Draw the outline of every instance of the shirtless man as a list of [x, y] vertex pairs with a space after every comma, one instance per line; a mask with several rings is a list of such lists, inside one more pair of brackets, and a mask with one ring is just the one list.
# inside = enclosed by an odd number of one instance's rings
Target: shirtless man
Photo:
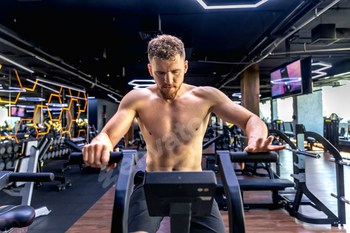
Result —
[[[128, 93], [122, 100], [117, 112], [93, 141], [83, 149], [83, 157], [86, 165], [100, 168], [109, 162], [109, 153], [121, 138], [128, 130], [134, 119], [137, 118], [141, 131], [147, 146], [146, 171], [201, 171], [202, 151], [203, 138], [212, 112], [225, 121], [238, 125], [246, 134], [249, 139], [245, 151], [252, 152], [264, 152], [280, 150], [285, 146], [270, 146], [273, 137], [267, 138], [267, 129], [264, 123], [258, 117], [241, 106], [236, 104], [220, 91], [212, 87], [198, 87], [190, 85], [184, 83], [184, 76], [188, 69], [188, 63], [185, 59], [184, 45], [178, 38], [167, 35], [162, 35], [148, 42], [148, 55], [149, 61], [148, 68], [150, 75], [154, 78], [156, 85], [147, 88], [134, 90]], [[134, 190], [130, 200], [129, 217], [129, 232], [145, 232], [154, 233], [158, 230], [162, 217], [149, 217], [142, 185], [142, 174], [136, 174]], [[191, 232], [226, 232], [219, 210], [214, 200], [211, 216], [201, 217], [192, 217], [191, 224]], [[115, 167], [115, 163], [106, 168]]]

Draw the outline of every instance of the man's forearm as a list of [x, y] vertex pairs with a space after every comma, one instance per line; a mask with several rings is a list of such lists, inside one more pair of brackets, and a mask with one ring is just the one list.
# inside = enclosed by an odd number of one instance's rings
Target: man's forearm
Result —
[[113, 150], [113, 146], [111, 141], [109, 137], [106, 133], [102, 131], [102, 132], [97, 135], [91, 142], [91, 144], [96, 143], [102, 142], [106, 143], [109, 147], [111, 151]]
[[258, 139], [260, 138], [265, 139], [267, 138], [268, 131], [266, 126], [264, 122], [257, 116], [256, 115], [252, 115], [249, 119], [246, 125], [246, 132], [245, 132], [248, 138], [248, 143], [254, 142]]

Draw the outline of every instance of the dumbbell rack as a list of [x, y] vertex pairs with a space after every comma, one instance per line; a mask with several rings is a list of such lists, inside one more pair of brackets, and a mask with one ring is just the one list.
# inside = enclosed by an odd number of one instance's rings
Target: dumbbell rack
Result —
[[[50, 137], [52, 138], [45, 138], [41, 140], [45, 140], [43, 143], [44, 151], [40, 151], [40, 155], [38, 159], [38, 172], [43, 172], [43, 168], [44, 162], [45, 162], [52, 159], [61, 159], [65, 156], [63, 155], [67, 155], [70, 153], [69, 149], [65, 147], [64, 140], [64, 138], [56, 138]], [[60, 182], [60, 183], [57, 187], [57, 191], [63, 191], [68, 187], [72, 186], [72, 183], [64, 177], [62, 176], [55, 176], [55, 180]], [[44, 184], [41, 182], [37, 182], [35, 185], [36, 188], [40, 187]]]
[[14, 140], [2, 140], [4, 141], [0, 141], [0, 171], [5, 171], [10, 170], [15, 166], [16, 162], [20, 155], [21, 144], [20, 142], [18, 143]]
[[66, 147], [64, 142], [65, 138], [63, 137], [56, 137], [58, 138], [53, 138], [53, 142], [50, 148], [44, 155], [42, 159], [43, 162], [54, 159], [59, 159], [64, 158], [66, 159], [70, 153], [69, 149]]

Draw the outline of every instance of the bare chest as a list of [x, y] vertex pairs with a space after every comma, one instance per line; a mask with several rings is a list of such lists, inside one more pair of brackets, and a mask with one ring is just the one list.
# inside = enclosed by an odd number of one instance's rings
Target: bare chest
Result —
[[138, 111], [140, 128], [144, 136], [144, 137], [153, 139], [176, 135], [181, 141], [188, 141], [190, 138], [203, 133], [207, 126], [208, 120], [208, 108], [203, 101], [195, 99], [186, 99], [174, 102], [170, 104], [159, 101], [151, 101]]

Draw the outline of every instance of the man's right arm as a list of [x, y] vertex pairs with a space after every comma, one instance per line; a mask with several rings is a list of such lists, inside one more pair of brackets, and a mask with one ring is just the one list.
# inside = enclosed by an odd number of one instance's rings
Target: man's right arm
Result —
[[108, 122], [99, 135], [92, 140], [90, 144], [84, 146], [83, 151], [83, 159], [86, 166], [96, 167], [100, 168], [108, 163], [110, 157], [110, 153], [121, 138], [126, 134], [130, 127], [136, 115], [136, 106], [138, 98], [136, 91], [132, 91], [125, 96], [122, 100], [116, 113]]

